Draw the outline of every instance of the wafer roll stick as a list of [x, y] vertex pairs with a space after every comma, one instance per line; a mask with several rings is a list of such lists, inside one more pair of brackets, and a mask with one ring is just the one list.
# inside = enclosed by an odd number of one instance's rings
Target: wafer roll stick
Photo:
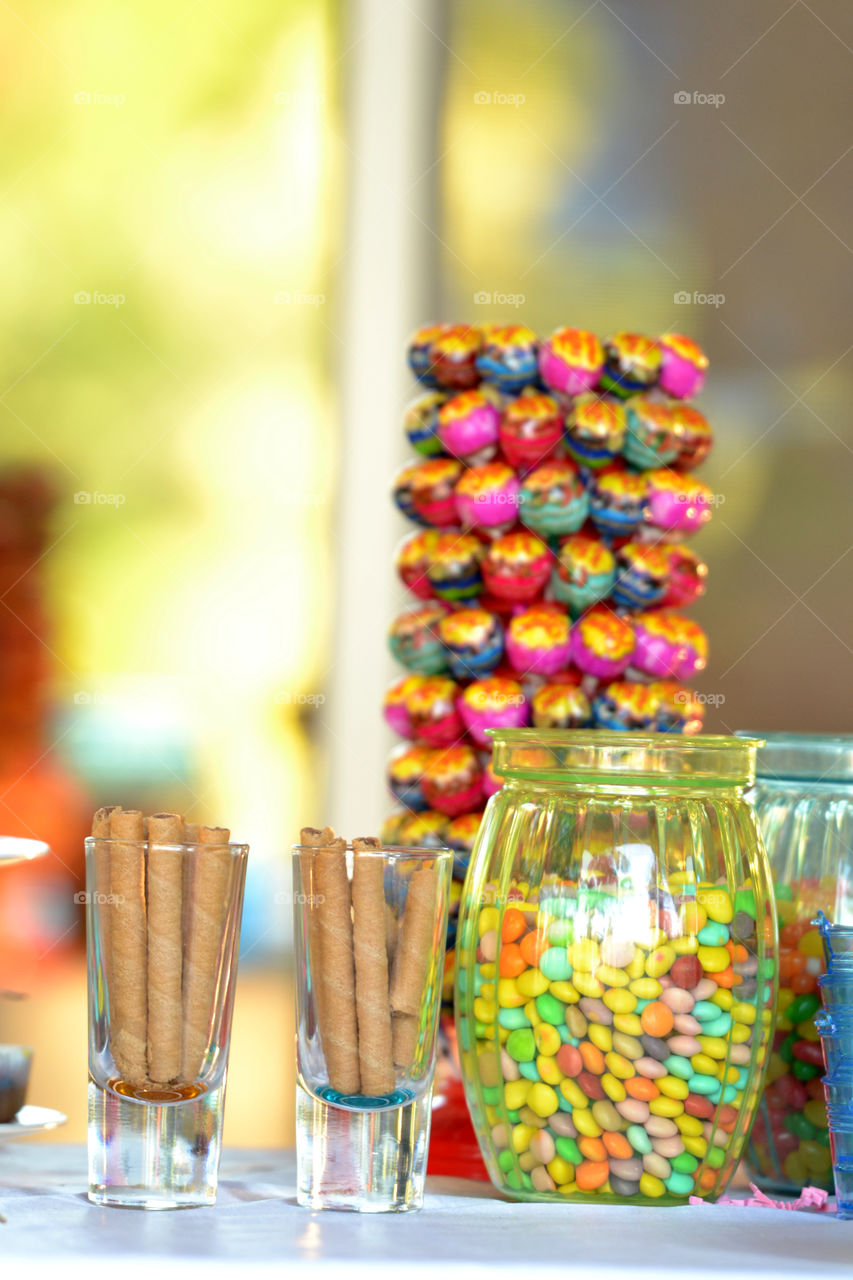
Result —
[[229, 847], [230, 833], [228, 829], [201, 825], [198, 834], [199, 847], [193, 852], [191, 872], [185, 879], [185, 891], [188, 895], [187, 929], [183, 971], [183, 1025], [181, 1077], [188, 1082], [196, 1080], [203, 1071], [211, 1032], [211, 1023], [228, 899], [228, 889], [232, 868], [232, 859]]
[[354, 839], [352, 891], [353, 929], [358, 1035], [358, 1055], [362, 1094], [374, 1097], [392, 1092], [396, 1082], [392, 1051], [391, 1016], [389, 997], [389, 978], [385, 926], [384, 859], [376, 854], [382, 849], [377, 839]]
[[185, 821], [183, 838], [185, 843], [190, 844], [198, 843], [200, 827], [198, 823], [186, 823]]
[[110, 814], [110, 833], [113, 843], [110, 850], [110, 891], [115, 901], [105, 908], [111, 913], [110, 938], [110, 962], [112, 981], [110, 1001], [111, 1047], [117, 1070], [124, 1081], [134, 1087], [143, 1086], [147, 1076], [147, 932], [145, 902], [145, 869], [142, 814], [138, 811], [116, 810]]
[[149, 819], [147, 883], [148, 920], [148, 1040], [148, 1074], [152, 1082], [165, 1084], [177, 1078], [181, 1070], [182, 1005], [182, 951], [183, 850], [169, 846], [181, 845], [184, 835], [182, 818], [176, 814], [154, 814]]
[[[94, 871], [95, 915], [99, 943], [101, 966], [105, 989], [109, 1000], [111, 980], [109, 962], [110, 932], [110, 914], [109, 905], [110, 883], [110, 847], [96, 847], [93, 857]], [[93, 816], [92, 837], [99, 840], [110, 840], [110, 818], [113, 813], [119, 811], [120, 806], [106, 806], [97, 810]], [[98, 910], [98, 903], [102, 909]]]
[[315, 883], [323, 974], [323, 994], [320, 1001], [321, 1037], [330, 1085], [334, 1090], [348, 1095], [360, 1092], [360, 1083], [350, 887], [347, 873], [345, 841], [338, 839], [326, 847], [319, 848], [314, 856]]
[[[321, 1007], [325, 986], [321, 944], [322, 940], [319, 918], [319, 895], [316, 888], [316, 870], [314, 854], [303, 858], [303, 866], [308, 872], [307, 879], [303, 871], [301, 887], [308, 897], [307, 908], [307, 942], [310, 985], [313, 998], [314, 1027], [309, 1027], [309, 1035], [315, 1031], [319, 1033], [322, 1044], [323, 1017]], [[329, 827], [320, 830], [306, 826], [300, 831], [301, 846], [315, 849], [329, 845], [335, 838], [333, 829]]]
[[398, 1070], [411, 1067], [415, 1057], [419, 1032], [419, 1021], [432, 955], [438, 894], [438, 876], [435, 867], [423, 867], [413, 872], [409, 882], [405, 908], [397, 942], [390, 992], [390, 1001], [393, 1012], [394, 1060]]

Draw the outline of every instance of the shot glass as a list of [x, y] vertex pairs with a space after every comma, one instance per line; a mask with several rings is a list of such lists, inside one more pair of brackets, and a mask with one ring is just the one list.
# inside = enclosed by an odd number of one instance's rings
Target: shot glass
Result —
[[86, 842], [89, 1027], [89, 1095], [88, 1118], [89, 1200], [102, 1205], [156, 1209], [213, 1205], [216, 1195], [233, 1002], [248, 846], [235, 844], [163, 844], [145, 841], [89, 838]]
[[297, 1199], [304, 1207], [378, 1213], [421, 1208], [427, 1156], [452, 857], [450, 849], [368, 848], [369, 842], [342, 843], [321, 849], [297, 846], [293, 850], [294, 914], [297, 985]]

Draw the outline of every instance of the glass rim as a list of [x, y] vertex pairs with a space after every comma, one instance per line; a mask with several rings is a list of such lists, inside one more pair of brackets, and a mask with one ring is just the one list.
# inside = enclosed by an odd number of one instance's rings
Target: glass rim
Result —
[[[757, 773], [759, 778], [775, 778], [780, 780], [820, 782], [853, 782], [853, 735], [780, 731], [769, 731], [758, 735], [764, 741], [757, 758]], [[745, 738], [754, 736], [749, 730], [736, 730], [736, 736]]]
[[[189, 849], [221, 850], [226, 849], [234, 855], [249, 854], [249, 843], [230, 842], [219, 844], [200, 843], [196, 841], [182, 842], [166, 842], [154, 841], [154, 847], [158, 850], [163, 850], [183, 851]], [[92, 847], [98, 848], [119, 845], [123, 846], [132, 845], [140, 846], [147, 850], [150, 842], [147, 838], [137, 839], [110, 838], [87, 836], [84, 843], [87, 848]]]
[[[454, 851], [448, 846], [429, 847], [425, 846], [409, 846], [384, 845], [380, 848], [360, 850], [360, 856], [384, 856], [389, 854], [398, 857], [405, 857], [423, 860], [446, 855], [454, 856]], [[294, 843], [291, 847], [291, 854], [295, 856], [304, 853], [316, 853], [328, 848], [338, 846], [317, 846]], [[354, 851], [352, 842], [348, 841], [343, 851], [348, 853]]]

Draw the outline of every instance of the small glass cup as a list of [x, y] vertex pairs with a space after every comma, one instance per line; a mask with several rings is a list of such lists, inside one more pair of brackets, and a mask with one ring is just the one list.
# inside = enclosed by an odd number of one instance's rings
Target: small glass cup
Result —
[[296, 1019], [297, 1061], [297, 1199], [302, 1206], [368, 1212], [404, 1211], [421, 1208], [429, 1137], [437, 1030], [453, 852], [443, 849], [345, 847], [293, 847], [294, 914], [297, 986]]
[[149, 844], [145, 841], [86, 839], [89, 1024], [89, 1200], [102, 1205], [156, 1209], [213, 1205], [216, 1195], [228, 1057], [248, 845], [232, 844]]

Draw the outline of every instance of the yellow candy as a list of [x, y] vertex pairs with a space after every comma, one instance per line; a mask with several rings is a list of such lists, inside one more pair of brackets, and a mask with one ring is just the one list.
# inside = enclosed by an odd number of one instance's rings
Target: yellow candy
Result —
[[719, 1064], [716, 1074], [719, 1080], [724, 1084], [735, 1083], [739, 1080], [739, 1072], [737, 1068], [733, 1066], [726, 1068], [724, 1064]]
[[811, 1099], [805, 1106], [803, 1110], [806, 1118], [811, 1124], [820, 1129], [827, 1129], [828, 1125], [824, 1103], [817, 1099]]
[[480, 913], [478, 921], [478, 931], [480, 938], [485, 933], [492, 929], [497, 930], [500, 926], [500, 914], [496, 907], [486, 907]]
[[701, 885], [698, 892], [698, 901], [704, 907], [709, 919], [717, 923], [728, 924], [732, 921], [734, 913], [733, 904], [730, 896], [724, 886], [714, 885]]
[[627, 1096], [627, 1092], [622, 1082], [609, 1072], [600, 1077], [602, 1087], [610, 1100], [615, 1103], [624, 1101]]
[[604, 994], [605, 990], [604, 986], [590, 973], [575, 971], [573, 975], [573, 982], [575, 987], [582, 995], [599, 998]]
[[[499, 1025], [497, 1028], [499, 1043], [504, 1044], [508, 1039], [511, 1033], [509, 1029]], [[489, 1030], [494, 1030], [494, 1028], [489, 1028]]]
[[574, 1182], [575, 1171], [574, 1166], [559, 1156], [555, 1156], [546, 1166], [548, 1172], [555, 1183], [566, 1185]]
[[721, 972], [729, 966], [730, 960], [729, 952], [723, 947], [699, 946], [697, 953], [698, 959], [706, 973], [716, 973]]
[[528, 1173], [540, 1163], [532, 1152], [526, 1151], [519, 1156], [518, 1162], [519, 1166], [523, 1171]]
[[499, 1122], [499, 1115], [498, 1110], [495, 1106], [486, 1105], [484, 1109], [488, 1123], [493, 1127]]
[[808, 1171], [805, 1160], [800, 1154], [799, 1150], [789, 1153], [786, 1157], [783, 1164], [783, 1168], [786, 1175], [791, 1181], [797, 1185], [802, 1185], [808, 1180]]
[[778, 992], [777, 1007], [780, 1016], [797, 997], [789, 987], [780, 987]]
[[532, 1087], [527, 1098], [527, 1105], [536, 1115], [546, 1119], [555, 1113], [559, 1106], [557, 1094], [554, 1089], [544, 1082], [535, 1082]]
[[531, 1138], [539, 1131], [533, 1126], [521, 1123], [517, 1123], [512, 1127], [511, 1140], [512, 1148], [517, 1154], [528, 1149]]
[[614, 1038], [614, 1048], [624, 1056], [633, 1061], [645, 1055], [645, 1050], [640, 1040], [632, 1035], [621, 1032], [617, 1028]]
[[564, 1003], [569, 1004], [576, 1004], [580, 999], [580, 993], [570, 981], [566, 980], [556, 980], [550, 983], [549, 989], [552, 994]]
[[631, 1036], [640, 1036], [643, 1031], [640, 1016], [634, 1013], [615, 1013], [613, 1020], [613, 1026], [615, 1030]]
[[625, 971], [630, 979], [636, 979], [641, 977], [645, 973], [646, 953], [638, 946], [630, 963], [625, 967]]
[[577, 1120], [577, 1111], [590, 1107], [590, 1100], [573, 1078], [566, 1078], [559, 1084], [559, 1089], [564, 1098], [573, 1107], [573, 1120]]
[[538, 1012], [534, 998], [530, 1000], [524, 1005], [524, 1013], [534, 1029], [543, 1021]]
[[532, 1087], [532, 1082], [522, 1078], [515, 1081], [508, 1081], [504, 1086], [504, 1105], [509, 1110], [519, 1110], [525, 1105], [529, 1091]]
[[594, 1023], [590, 1023], [587, 1030], [587, 1038], [600, 1050], [605, 1054], [609, 1053], [612, 1048], [612, 1032], [610, 1027]]
[[483, 1023], [493, 1023], [497, 1017], [497, 1008], [494, 1001], [477, 997], [473, 1002], [473, 1012], [476, 1020]]
[[[651, 1100], [648, 1105], [651, 1113], [655, 1115], [672, 1119], [682, 1114], [684, 1109], [683, 1102], [675, 1098], [662, 1095]], [[655, 1082], [659, 1085], [663, 1082], [659, 1080]]]
[[603, 1131], [596, 1121], [590, 1109], [581, 1109], [573, 1112], [571, 1116], [580, 1135], [587, 1137], [600, 1137]]
[[771, 1057], [766, 1076], [766, 1083], [769, 1084], [787, 1073], [787, 1065], [784, 1061], [778, 1054], [774, 1053]]
[[715, 1037], [703, 1035], [699, 1035], [696, 1039], [698, 1040], [703, 1052], [712, 1058], [723, 1060], [727, 1057], [727, 1042], [720, 1037]]
[[622, 988], [607, 990], [602, 997], [604, 1003], [613, 1013], [630, 1013], [635, 1009], [637, 1002], [637, 996]]
[[609, 987], [621, 988], [627, 986], [630, 980], [628, 975], [624, 970], [611, 966], [602, 964], [598, 966], [595, 972], [596, 978], [605, 985]]
[[514, 1008], [521, 1007], [525, 1002], [525, 997], [518, 992], [515, 980], [507, 978], [498, 980], [497, 988], [497, 995], [498, 1003], [501, 1008]]
[[575, 941], [569, 949], [569, 958], [574, 970], [580, 970], [591, 975], [600, 963], [600, 950], [598, 942], [591, 938], [582, 938]]
[[684, 955], [697, 954], [699, 946], [698, 939], [693, 935], [672, 939], [670, 944], [675, 951], [677, 955]]
[[717, 992], [711, 997], [711, 1003], [715, 1004], [724, 1011], [729, 1011], [734, 1003], [734, 998], [731, 991], [725, 988], [719, 988]]
[[639, 1190], [641, 1195], [652, 1198], [658, 1198], [664, 1195], [666, 1191], [665, 1184], [660, 1179], [653, 1175], [643, 1171], [640, 1177], [639, 1182]]
[[494, 983], [489, 983], [485, 982], [481, 985], [479, 994], [481, 998], [491, 1001], [495, 1000], [496, 989]]
[[690, 935], [698, 934], [707, 922], [707, 915], [703, 907], [697, 902], [688, 902], [683, 905], [680, 912], [680, 918], [681, 926], [685, 934]]
[[534, 1029], [534, 1040], [539, 1054], [552, 1057], [556, 1054], [562, 1043], [559, 1033], [556, 1027], [544, 1022]]
[[690, 1058], [691, 1065], [695, 1073], [703, 1075], [716, 1075], [719, 1063], [712, 1057], [704, 1053], [699, 1053]]
[[[669, 971], [676, 959], [676, 954], [673, 948], [667, 945], [661, 945], [649, 953], [645, 965], [645, 970], [649, 977], [659, 978]], [[728, 953], [725, 953], [728, 959]]]
[[490, 980], [494, 979], [497, 973], [497, 964], [493, 963], [484, 963], [480, 965], [480, 973], [483, 979]]
[[797, 1036], [801, 1039], [812, 1042], [818, 1042], [820, 1038], [819, 1033], [814, 1023], [810, 1021], [806, 1021], [797, 1025], [796, 1032]]
[[629, 992], [633, 993], [635, 997], [648, 1000], [655, 1000], [661, 993], [663, 989], [662, 984], [655, 978], [646, 976], [634, 979], [629, 985]]
[[815, 928], [808, 931], [800, 938], [797, 944], [797, 950], [802, 954], [808, 957], [817, 958], [823, 958], [823, 946], [819, 930]]
[[683, 1113], [681, 1116], [674, 1117], [674, 1121], [682, 1135], [688, 1137], [701, 1137], [703, 1132], [702, 1122], [699, 1118]]
[[609, 1072], [619, 1080], [624, 1080], [632, 1078], [636, 1073], [634, 1065], [627, 1057], [615, 1052], [607, 1052], [605, 1060]]
[[799, 912], [798, 904], [792, 900], [777, 900], [776, 905], [780, 926], [785, 924], [792, 923], [796, 920]]
[[495, 1039], [496, 1028], [494, 1024], [490, 1025], [484, 1024], [478, 1029], [478, 1033], [482, 1039], [489, 1041], [494, 1041]]
[[746, 1043], [751, 1038], [751, 1028], [745, 1023], [735, 1023], [731, 1030], [731, 1039], [734, 1044]]
[[754, 1006], [746, 1002], [736, 1002], [731, 1007], [730, 1012], [734, 1022], [750, 1025], [754, 1024], [756, 1017], [756, 1010]]
[[668, 1098], [682, 1101], [688, 1097], [689, 1090], [687, 1081], [677, 1077], [667, 1076], [656, 1080], [656, 1083], [662, 1094]]
[[578, 1191], [576, 1182], [571, 1182], [569, 1183], [565, 1183], [557, 1186], [558, 1193], [564, 1195], [570, 1195]]
[[699, 1159], [703, 1159], [707, 1153], [708, 1146], [707, 1141], [704, 1137], [700, 1136], [693, 1137], [683, 1134], [682, 1139], [685, 1149], [692, 1155]]
[[478, 1074], [484, 1086], [488, 1088], [498, 1086], [502, 1081], [500, 1064], [493, 1051], [479, 1052], [477, 1059]]
[[563, 1073], [557, 1065], [556, 1060], [552, 1057], [539, 1056], [536, 1060], [537, 1069], [541, 1078], [547, 1085], [558, 1086], [564, 1078]]
[[515, 979], [517, 990], [527, 998], [535, 998], [544, 993], [548, 990], [549, 980], [538, 968], [529, 968]]

